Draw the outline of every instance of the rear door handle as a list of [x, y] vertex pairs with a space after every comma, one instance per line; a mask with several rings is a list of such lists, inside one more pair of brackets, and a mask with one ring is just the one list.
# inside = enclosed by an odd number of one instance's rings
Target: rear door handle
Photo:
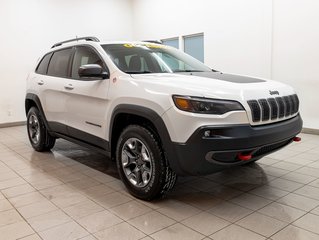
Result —
[[40, 80], [36, 83], [39, 85], [44, 85], [44, 81], [42, 80]]
[[69, 84], [63, 87], [67, 90], [73, 90], [74, 88], [72, 84]]

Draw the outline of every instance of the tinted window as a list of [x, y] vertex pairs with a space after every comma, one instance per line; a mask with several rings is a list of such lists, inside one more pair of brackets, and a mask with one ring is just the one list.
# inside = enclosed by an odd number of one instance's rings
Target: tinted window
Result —
[[72, 78], [78, 79], [80, 78], [78, 72], [79, 67], [83, 65], [90, 64], [96, 64], [100, 65], [103, 69], [106, 69], [102, 60], [96, 52], [92, 49], [88, 47], [77, 47], [73, 62], [72, 69]]
[[73, 49], [70, 48], [66, 49], [54, 52], [49, 65], [48, 71], [48, 75], [59, 77], [68, 77], [68, 69], [69, 61], [72, 50]]
[[48, 54], [43, 57], [36, 70], [36, 73], [41, 74], [45, 74], [43, 75], [47, 74], [48, 65], [51, 57], [52, 55], [52, 53], [50, 53]]

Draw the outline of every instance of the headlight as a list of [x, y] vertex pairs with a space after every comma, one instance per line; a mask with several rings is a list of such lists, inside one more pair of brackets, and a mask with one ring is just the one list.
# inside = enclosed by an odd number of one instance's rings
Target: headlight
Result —
[[232, 111], [244, 110], [243, 106], [238, 102], [229, 100], [222, 100], [205, 98], [186, 96], [173, 95], [173, 99], [175, 104], [178, 109], [185, 111], [194, 113], [209, 114], [215, 114], [219, 115]]

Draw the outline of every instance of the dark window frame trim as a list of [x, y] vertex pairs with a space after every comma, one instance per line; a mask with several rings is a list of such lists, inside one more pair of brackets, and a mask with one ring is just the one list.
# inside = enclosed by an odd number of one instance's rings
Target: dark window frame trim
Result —
[[[75, 55], [76, 47], [88, 47], [94, 51], [101, 59], [106, 69], [105, 69], [110, 76], [110, 71], [105, 61], [99, 52], [92, 46], [88, 44], [80, 44], [78, 45], [65, 47], [55, 50], [50, 51], [43, 56], [39, 62], [36, 68], [35, 73], [45, 76], [55, 77], [73, 80], [84, 81], [90, 81], [86, 79], [81, 79], [72, 78], [72, 70], [74, 57]], [[53, 56], [55, 52], [61, 51], [67, 49], [71, 49], [71, 52], [68, 63], [68, 76], [66, 77], [62, 77], [48, 74], [48, 70]], [[37, 73], [37, 70], [40, 64], [45, 57], [50, 54], [51, 54], [51, 56], [46, 70], [46, 74]], [[96, 80], [101, 80], [97, 78]], [[108, 79], [104, 79], [102, 80], [107, 80]]]

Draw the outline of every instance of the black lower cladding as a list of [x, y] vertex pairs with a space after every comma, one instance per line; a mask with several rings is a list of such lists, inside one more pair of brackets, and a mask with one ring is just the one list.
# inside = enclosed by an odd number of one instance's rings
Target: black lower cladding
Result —
[[62, 138], [85, 147], [93, 149], [110, 157], [109, 142], [103, 139], [93, 135], [85, 132], [57, 122], [49, 122], [47, 123], [48, 125], [50, 130], [50, 134], [53, 136]]
[[291, 119], [271, 124], [258, 126], [244, 125], [206, 126], [197, 129], [185, 144], [173, 143], [174, 149], [175, 160], [171, 167], [180, 175], [204, 175], [219, 171], [225, 168], [243, 164], [249, 161], [242, 161], [238, 159], [238, 153], [249, 154], [253, 155], [250, 161], [254, 161], [289, 144], [297, 134], [301, 133], [302, 125], [302, 120], [299, 114]]

